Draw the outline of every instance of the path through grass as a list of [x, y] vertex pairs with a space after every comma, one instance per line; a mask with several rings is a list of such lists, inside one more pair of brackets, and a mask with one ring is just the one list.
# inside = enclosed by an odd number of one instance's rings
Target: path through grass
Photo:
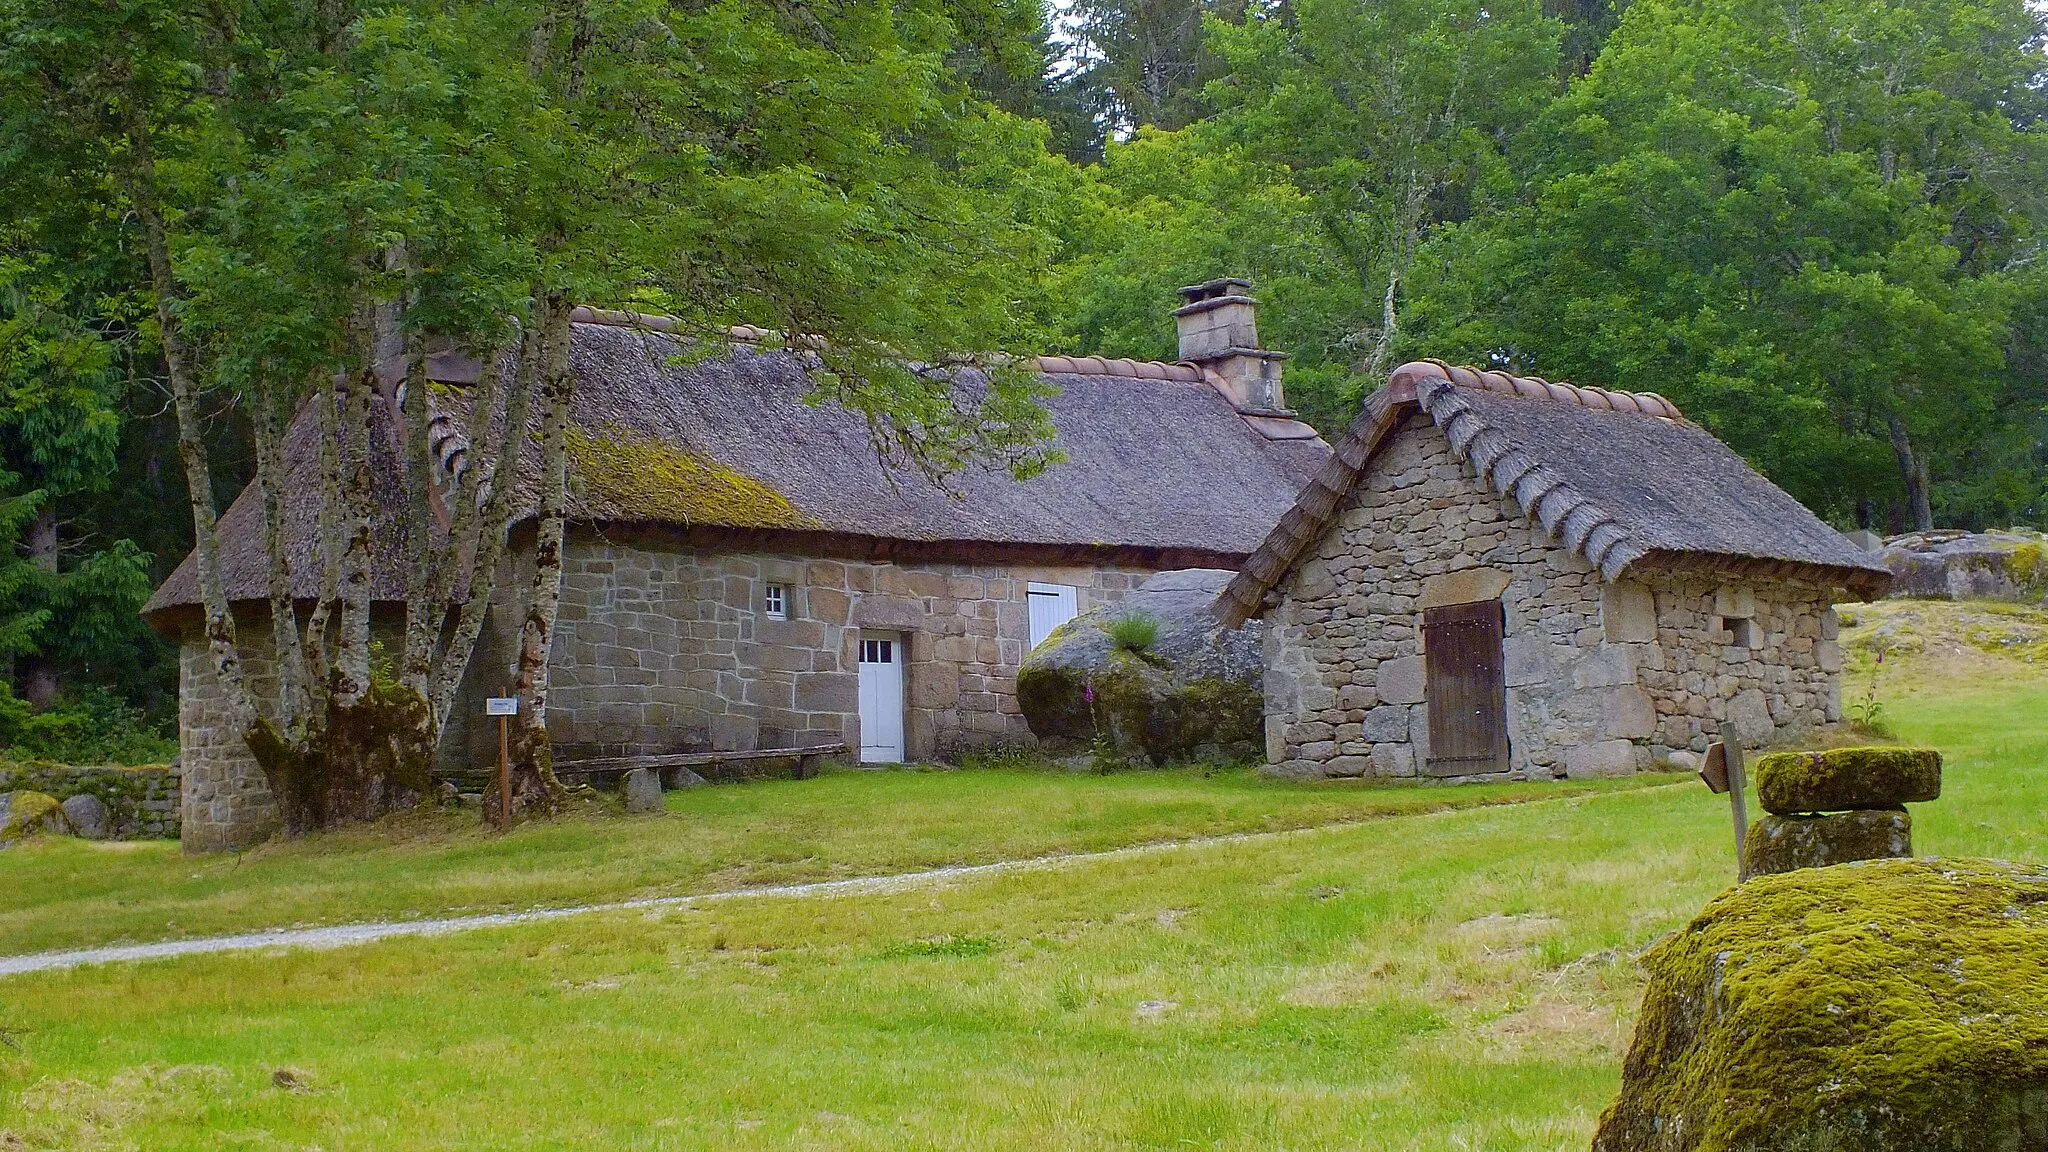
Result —
[[500, 837], [480, 827], [473, 811], [428, 811], [303, 840], [268, 844], [244, 854], [188, 858], [169, 842], [101, 844], [48, 838], [0, 853], [0, 955], [277, 928], [559, 906], [997, 861], [1245, 831], [1268, 831], [1668, 782], [1669, 778], [1456, 788], [1272, 781], [1243, 770], [1141, 772], [1103, 776], [1055, 771], [981, 769], [953, 771], [838, 771], [810, 781], [775, 780], [670, 793], [665, 816], [620, 818], [613, 801]]
[[[0, 1147], [291, 1148], [1407, 1149], [1580, 1150], [1613, 1089], [1640, 985], [1630, 955], [1695, 912], [1729, 874], [1725, 802], [1693, 785], [1382, 819], [1267, 841], [1218, 844], [886, 895], [804, 901], [738, 900], [692, 911], [619, 914], [333, 952], [205, 958], [37, 975], [0, 982], [0, 1023], [15, 1029], [19, 1050], [0, 1049]], [[2043, 859], [2048, 792], [2048, 684], [2019, 670], [1895, 681], [1886, 714], [1903, 737], [1941, 745], [1950, 761], [1944, 798], [1915, 812], [1920, 852]]]

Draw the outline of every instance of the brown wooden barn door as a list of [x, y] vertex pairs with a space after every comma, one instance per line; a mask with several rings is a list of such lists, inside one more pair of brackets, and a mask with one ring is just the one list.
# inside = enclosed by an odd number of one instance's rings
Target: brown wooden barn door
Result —
[[1426, 773], [1441, 776], [1505, 772], [1510, 765], [1504, 682], [1504, 610], [1499, 600], [1425, 608], [1423, 619], [1429, 739]]

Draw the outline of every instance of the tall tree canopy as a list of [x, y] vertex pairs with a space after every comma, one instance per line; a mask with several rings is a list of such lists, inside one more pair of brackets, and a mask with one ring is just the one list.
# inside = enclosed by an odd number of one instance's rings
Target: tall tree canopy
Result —
[[[494, 582], [513, 518], [510, 475], [529, 426], [542, 440], [539, 510], [516, 688], [526, 700], [520, 749], [522, 802], [550, 803], [555, 793], [545, 734], [548, 650], [560, 586], [571, 388], [566, 354], [570, 309], [579, 303], [666, 312], [713, 344], [740, 320], [801, 338], [820, 364], [821, 390], [871, 417], [877, 448], [939, 473], [990, 459], [1029, 473], [1047, 460], [1035, 377], [1000, 365], [1043, 342], [1034, 308], [1052, 249], [1032, 189], [1048, 165], [1043, 129], [991, 106], [961, 69], [960, 19], [991, 14], [964, 0], [833, 5], [576, 0], [358, 5], [135, 0], [76, 7], [12, 0], [0, 7], [5, 130], [17, 160], [54, 194], [81, 181], [119, 208], [177, 413], [211, 662], [294, 826], [374, 811], [392, 781], [417, 785], [477, 636], [484, 598], [455, 605], [456, 573], [470, 565], [480, 587]], [[278, 656], [274, 690], [249, 678], [218, 568], [205, 416], [223, 404], [242, 411], [252, 431], [270, 561], [269, 637]], [[495, 367], [465, 402], [476, 459], [435, 523], [424, 356], [448, 341], [474, 350]], [[379, 462], [371, 428], [396, 424], [406, 611], [403, 647], [379, 665], [371, 639], [371, 538]], [[284, 429], [311, 420], [323, 458], [319, 594], [302, 625], [282, 538]], [[967, 356], [993, 366], [990, 388], [970, 401], [928, 370]]]
[[2040, 515], [2041, 474], [2009, 475], [2026, 460], [2044, 398], [2039, 372], [2013, 371], [2014, 309], [2037, 291], [2047, 173], [2041, 23], [2019, 0], [1944, 0], [1906, 5], [1844, 0], [1638, 0], [1588, 76], [1549, 109], [1524, 147], [1530, 191], [1524, 203], [1446, 234], [1428, 255], [1435, 279], [1422, 294], [1410, 348], [1503, 361], [1582, 382], [1666, 392], [1824, 513], [1909, 524]]

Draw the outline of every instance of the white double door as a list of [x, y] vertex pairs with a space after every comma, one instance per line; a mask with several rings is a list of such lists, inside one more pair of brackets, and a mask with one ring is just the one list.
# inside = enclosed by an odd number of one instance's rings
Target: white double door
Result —
[[900, 633], [862, 632], [858, 667], [861, 761], [865, 763], [899, 763], [905, 760], [904, 733], [904, 645]]

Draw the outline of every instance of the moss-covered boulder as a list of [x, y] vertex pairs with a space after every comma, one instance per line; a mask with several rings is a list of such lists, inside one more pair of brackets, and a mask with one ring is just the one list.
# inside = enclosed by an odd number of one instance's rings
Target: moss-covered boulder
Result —
[[40, 833], [69, 834], [71, 829], [60, 802], [46, 793], [25, 790], [0, 794], [0, 847]]
[[1743, 838], [1743, 856], [1747, 874], [1754, 876], [1825, 867], [1854, 861], [1911, 857], [1911, 817], [1902, 808], [1810, 815], [1766, 814], [1753, 823]]
[[1787, 814], [1894, 808], [1903, 804], [1936, 800], [1940, 796], [1942, 760], [1939, 751], [1925, 748], [1861, 747], [1808, 752], [1778, 752], [1761, 757], [1753, 767], [1760, 802], [1768, 813]]
[[1966, 859], [1873, 862], [1759, 878], [1723, 892], [1687, 926], [1643, 956], [1649, 980], [1618, 1098], [1600, 1119], [1593, 1152], [2021, 1152], [2048, 1148], [2048, 868]]
[[[1094, 745], [1120, 760], [1155, 762], [1208, 757], [1247, 757], [1257, 754], [1263, 723], [1261, 628], [1256, 622], [1236, 631], [1221, 631], [1209, 609], [1232, 573], [1218, 570], [1186, 570], [1156, 574], [1118, 604], [1092, 609], [1063, 624], [1025, 658], [1018, 677], [1019, 705], [1034, 735], [1055, 746]], [[1118, 627], [1118, 621], [1141, 616], [1157, 627]], [[1146, 641], [1138, 646], [1127, 643], [1135, 634]]]

